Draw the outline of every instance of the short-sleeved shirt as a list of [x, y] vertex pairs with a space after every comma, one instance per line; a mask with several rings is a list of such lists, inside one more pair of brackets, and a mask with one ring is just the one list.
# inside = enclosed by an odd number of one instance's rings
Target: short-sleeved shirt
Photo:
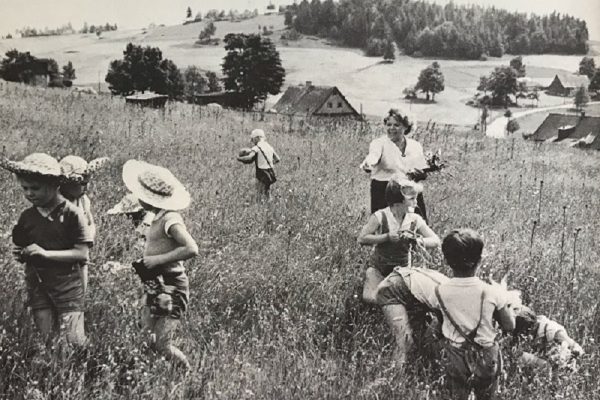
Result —
[[[452, 278], [439, 286], [440, 295], [447, 310], [464, 334], [468, 334], [476, 328], [481, 316], [481, 321], [474, 339], [477, 343], [485, 347], [493, 345], [498, 332], [493, 325], [493, 315], [494, 311], [503, 307], [505, 302], [500, 293], [494, 290], [487, 284], [476, 277], [469, 277], [465, 278]], [[454, 327], [445, 314], [441, 332], [448, 339], [458, 344], [463, 343], [465, 339]], [[483, 305], [481, 301], [482, 292], [485, 292]], [[436, 298], [436, 308], [441, 309]]]
[[[182, 216], [178, 212], [162, 210], [155, 217], [152, 223], [145, 232], [146, 240], [144, 250], [144, 256], [153, 256], [167, 253], [179, 247], [179, 243], [175, 241], [168, 231], [173, 225], [178, 224], [185, 226]], [[162, 273], [168, 273], [181, 272], [185, 271], [182, 260], [159, 267]]]
[[[47, 250], [66, 250], [73, 249], [76, 244], [92, 244], [94, 239], [91, 231], [82, 210], [65, 199], [45, 217], [36, 207], [27, 208], [21, 215], [13, 231], [13, 239], [18, 232], [21, 242], [16, 245], [26, 244], [24, 245], [36, 244]], [[74, 264], [56, 261], [42, 260], [36, 256], [26, 262], [37, 269], [53, 268], [70, 269]]]
[[428, 165], [420, 143], [410, 138], [406, 138], [406, 147], [403, 155], [398, 145], [391, 140], [387, 135], [385, 135], [375, 139], [370, 143], [369, 152], [364, 162], [372, 166], [371, 179], [382, 181], [388, 181], [394, 175], [403, 175], [406, 179], [406, 173], [414, 169], [425, 169]]
[[256, 145], [250, 149], [256, 153], [256, 164], [258, 169], [267, 169], [272, 168], [274, 163], [275, 151], [272, 146], [268, 143], [263, 140]]

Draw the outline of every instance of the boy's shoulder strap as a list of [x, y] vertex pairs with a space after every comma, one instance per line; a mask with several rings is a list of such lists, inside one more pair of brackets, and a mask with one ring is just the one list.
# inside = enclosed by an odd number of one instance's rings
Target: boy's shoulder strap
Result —
[[265, 154], [262, 148], [259, 146], [260, 142], [256, 144], [256, 146], [259, 150], [263, 156], [269, 167], [269, 168], [273, 169], [273, 167], [267, 156]]
[[468, 334], [465, 333], [456, 322], [448, 311], [442, 299], [439, 289], [440, 285], [435, 287], [435, 293], [443, 313], [448, 319], [456, 331], [464, 338], [466, 342], [477, 347], [481, 347], [474, 339], [476, 335], [482, 319], [483, 315], [483, 306], [485, 295], [485, 291], [482, 291], [481, 296], [481, 308], [480, 313], [479, 320], [475, 328]]
[[388, 233], [389, 231], [389, 223], [386, 211], [384, 210], [386, 209], [382, 209], [381, 212], [382, 218], [381, 225], [381, 229], [382, 233]]

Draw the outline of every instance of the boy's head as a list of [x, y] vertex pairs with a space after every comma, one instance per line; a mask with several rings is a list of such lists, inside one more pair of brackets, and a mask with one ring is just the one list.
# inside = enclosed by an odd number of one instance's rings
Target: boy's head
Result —
[[25, 174], [18, 174], [17, 179], [24, 192], [26, 198], [36, 207], [44, 207], [54, 202], [59, 192], [59, 181], [57, 178], [47, 177], [41, 175]]
[[482, 252], [484, 245], [483, 240], [477, 232], [471, 229], [455, 229], [445, 237], [442, 243], [442, 251], [447, 262], [454, 272], [462, 275], [473, 276], [481, 259]]
[[416, 206], [416, 198], [423, 189], [422, 185], [410, 180], [397, 177], [392, 177], [386, 186], [385, 197], [386, 202], [390, 207], [397, 203], [405, 204], [409, 207], [413, 207]]
[[265, 134], [263, 130], [261, 129], [254, 129], [251, 133], [250, 138], [252, 143], [255, 144], [265, 139]]

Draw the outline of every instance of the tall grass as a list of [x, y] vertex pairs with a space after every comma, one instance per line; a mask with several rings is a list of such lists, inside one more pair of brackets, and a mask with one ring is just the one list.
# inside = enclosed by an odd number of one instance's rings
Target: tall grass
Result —
[[[302, 121], [267, 115], [263, 122], [257, 115], [225, 111], [219, 114], [177, 103], [162, 111], [131, 108], [116, 98], [74, 95], [58, 90], [43, 90], [4, 83], [0, 85], [0, 124], [4, 155], [16, 159], [34, 151], [45, 151], [59, 158], [72, 153], [88, 158], [108, 155], [112, 160], [107, 172], [98, 174], [90, 189], [99, 235], [93, 249], [86, 321], [91, 347], [62, 361], [39, 346], [24, 305], [23, 267], [11, 260], [8, 239], [2, 241], [0, 308], [0, 391], [6, 399], [148, 399], [181, 398], [232, 399], [383, 398], [440, 399], [441, 378], [436, 364], [402, 373], [392, 367], [391, 340], [379, 311], [362, 305], [358, 297], [368, 249], [357, 246], [355, 237], [368, 215], [368, 177], [357, 168], [372, 138], [381, 132], [379, 124], [324, 124], [314, 120]], [[502, 385], [503, 396], [524, 399], [570, 398], [600, 399], [598, 337], [600, 333], [598, 215], [600, 209], [599, 154], [555, 146], [495, 140], [430, 123], [415, 134], [427, 150], [441, 149], [450, 168], [427, 179], [425, 196], [433, 229], [441, 235], [456, 227], [473, 227], [484, 234], [487, 249], [480, 275], [499, 277], [510, 271], [512, 284], [522, 289], [529, 305], [563, 323], [586, 350], [578, 373], [526, 380], [512, 367]], [[148, 350], [148, 338], [137, 327], [139, 280], [128, 270], [115, 275], [100, 268], [108, 260], [130, 261], [137, 257], [130, 222], [104, 214], [125, 192], [120, 176], [122, 163], [132, 157], [169, 167], [189, 188], [195, 202], [183, 215], [189, 230], [201, 246], [201, 256], [186, 264], [191, 280], [191, 305], [178, 338], [195, 371], [185, 376]], [[254, 170], [235, 161], [238, 148], [248, 146], [248, 133], [260, 126], [282, 158], [272, 202], [260, 205], [253, 202]], [[8, 232], [22, 209], [29, 206], [9, 173], [3, 173], [0, 226]], [[433, 255], [435, 267], [444, 268], [437, 253]]]

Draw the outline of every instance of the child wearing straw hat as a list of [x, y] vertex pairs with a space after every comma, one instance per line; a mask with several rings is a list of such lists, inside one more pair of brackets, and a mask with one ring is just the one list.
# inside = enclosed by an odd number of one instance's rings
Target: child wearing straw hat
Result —
[[4, 160], [0, 166], [14, 173], [27, 199], [33, 205], [21, 214], [12, 234], [17, 259], [25, 264], [26, 283], [28, 291], [28, 305], [31, 309], [36, 327], [47, 336], [57, 331], [71, 343], [84, 346], [86, 339], [84, 325], [84, 294], [81, 267], [88, 261], [89, 249], [93, 242], [93, 232], [90, 230], [82, 211], [64, 198], [59, 191], [60, 182], [65, 180], [58, 161], [49, 155], [42, 153], [34, 153], [17, 162]]
[[[69, 155], [60, 160], [61, 172], [67, 181], [62, 183], [60, 187], [60, 193], [69, 201], [82, 210], [89, 228], [92, 234], [92, 239], [95, 239], [96, 231], [96, 227], [92, 212], [91, 202], [86, 192], [92, 174], [106, 163], [109, 159], [105, 157], [95, 159], [89, 162], [78, 156]], [[88, 284], [88, 267], [86, 263], [82, 268], [82, 275], [84, 290], [86, 293]]]
[[254, 129], [251, 133], [250, 137], [251, 141], [254, 146], [250, 149], [242, 149], [236, 160], [245, 163], [249, 163], [254, 162], [256, 170], [256, 187], [258, 199], [266, 198], [270, 199], [270, 186], [276, 182], [276, 178], [273, 165], [279, 162], [280, 158], [270, 144], [266, 140], [265, 132], [261, 129]]
[[156, 214], [146, 232], [146, 241], [142, 259], [132, 264], [143, 282], [150, 284], [145, 285], [146, 298], [143, 314], [144, 324], [156, 337], [155, 346], [157, 351], [189, 368], [190, 365], [185, 354], [172, 343], [173, 334], [181, 318], [186, 310], [189, 296], [189, 284], [183, 261], [195, 257], [198, 253], [198, 246], [187, 230], [182, 217], [177, 211], [187, 208], [191, 201], [190, 195], [182, 184], [168, 169], [137, 160], [128, 160], [123, 167], [123, 180], [126, 186], [138, 199], [140, 204], [147, 212]]
[[408, 266], [411, 249], [416, 249], [417, 247], [432, 248], [439, 246], [441, 240], [428, 226], [422, 217], [412, 211], [416, 205], [416, 198], [422, 190], [422, 185], [397, 175], [391, 178], [386, 187], [385, 196], [388, 207], [377, 211], [371, 215], [358, 236], [358, 243], [364, 245], [374, 245], [369, 266], [366, 271], [365, 282], [362, 295], [365, 302], [377, 304], [377, 288], [384, 278], [390, 274], [396, 266]]

